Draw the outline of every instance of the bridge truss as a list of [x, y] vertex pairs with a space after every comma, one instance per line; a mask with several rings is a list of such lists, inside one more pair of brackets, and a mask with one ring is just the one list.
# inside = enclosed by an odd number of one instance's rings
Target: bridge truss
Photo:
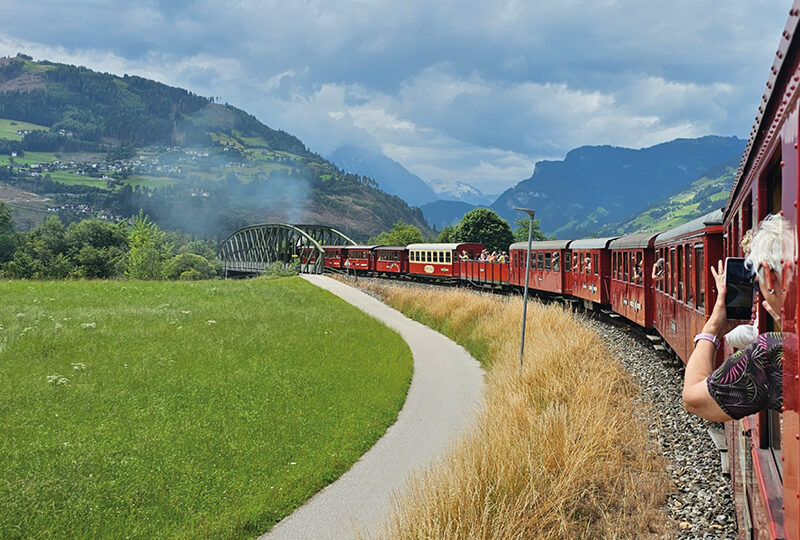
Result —
[[223, 243], [219, 251], [219, 257], [224, 264], [226, 275], [251, 275], [264, 273], [265, 268], [279, 262], [287, 266], [295, 261], [300, 261], [302, 273], [322, 273], [324, 262], [324, 245], [352, 245], [356, 243], [341, 232], [326, 226], [316, 225], [294, 225], [275, 223], [277, 224], [263, 224], [244, 227], [231, 234]]

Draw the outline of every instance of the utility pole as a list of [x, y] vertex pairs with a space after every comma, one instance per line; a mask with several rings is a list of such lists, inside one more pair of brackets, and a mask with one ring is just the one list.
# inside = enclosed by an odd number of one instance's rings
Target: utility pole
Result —
[[531, 209], [521, 208], [515, 208], [515, 210], [525, 212], [529, 217], [529, 229], [527, 249], [525, 271], [525, 279], [523, 301], [523, 311], [520, 349], [519, 364], [520, 374], [522, 373], [523, 363], [523, 357], [525, 340], [526, 322], [528, 296], [529, 282], [529, 274], [531, 255], [532, 233], [534, 215], [535, 211]]

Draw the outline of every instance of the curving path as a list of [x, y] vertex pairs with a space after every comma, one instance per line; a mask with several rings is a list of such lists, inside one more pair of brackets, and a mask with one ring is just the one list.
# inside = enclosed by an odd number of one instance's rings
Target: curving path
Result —
[[414, 361], [414, 371], [405, 404], [399, 413], [396, 423], [340, 478], [322, 490], [261, 538], [266, 540], [337, 539], [351, 539], [356, 537], [356, 529], [361, 533], [373, 533], [388, 515], [392, 492], [401, 489], [411, 470], [428, 465], [445, 450], [471, 421], [480, 403], [483, 381], [483, 372], [478, 363], [461, 347], [449, 339], [425, 326], [410, 319], [365, 293], [333, 279], [319, 275], [302, 275], [304, 279], [335, 294], [400, 333], [411, 349]]

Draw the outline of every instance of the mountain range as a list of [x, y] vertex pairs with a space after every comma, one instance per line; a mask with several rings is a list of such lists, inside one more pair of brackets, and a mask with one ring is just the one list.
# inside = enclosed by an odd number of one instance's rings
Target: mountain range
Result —
[[698, 179], [710, 168], [741, 156], [746, 142], [736, 137], [707, 136], [695, 139], [678, 139], [639, 150], [609, 146], [586, 146], [570, 151], [562, 161], [538, 161], [531, 177], [504, 192], [490, 207], [511, 223], [520, 215], [514, 207], [533, 208], [544, 232], [559, 238], [578, 238], [595, 234], [610, 224], [641, 212], [655, 201], [679, 191]]
[[160, 224], [203, 236], [223, 236], [243, 225], [268, 222], [321, 223], [330, 225], [359, 240], [390, 229], [400, 219], [432, 234], [421, 212], [398, 197], [381, 190], [372, 178], [343, 171], [331, 162], [308, 150], [299, 139], [281, 130], [272, 129], [237, 107], [137, 76], [117, 76], [70, 65], [35, 60], [22, 53], [13, 58], [0, 58], [0, 183], [31, 192], [48, 195], [59, 208], [85, 208], [125, 217], [136, 213], [140, 207]]
[[49, 197], [63, 207], [83, 206], [126, 217], [142, 208], [161, 224], [202, 236], [220, 236], [246, 224], [278, 221], [327, 223], [360, 240], [389, 229], [399, 220], [416, 226], [426, 235], [456, 222], [473, 207], [488, 205], [512, 224], [519, 214], [514, 207], [534, 208], [544, 233], [562, 238], [588, 236], [605, 231], [627, 232], [679, 221], [713, 204], [721, 205], [732, 174], [728, 162], [738, 160], [746, 142], [735, 137], [708, 136], [695, 139], [679, 139], [639, 150], [609, 146], [584, 146], [570, 151], [563, 159], [536, 162], [533, 174], [495, 199], [466, 183], [426, 182], [378, 151], [352, 146], [341, 147], [327, 159], [311, 151], [293, 135], [268, 127], [249, 114], [230, 105], [137, 76], [117, 76], [69, 65], [38, 61], [21, 54], [13, 58], [0, 58], [0, 183]]

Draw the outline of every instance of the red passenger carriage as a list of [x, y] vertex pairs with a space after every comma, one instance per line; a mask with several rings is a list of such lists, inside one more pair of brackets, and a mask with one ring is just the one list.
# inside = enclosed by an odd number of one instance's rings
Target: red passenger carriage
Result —
[[408, 273], [408, 249], [404, 246], [379, 246], [374, 249], [375, 261], [375, 271], [380, 273], [395, 274], [404, 274]]
[[712, 310], [716, 298], [710, 266], [722, 257], [722, 212], [717, 210], [681, 226], [658, 235], [655, 240], [655, 258], [664, 260], [664, 278], [654, 282], [655, 308], [655, 328], [681, 360], [686, 363], [693, 349], [693, 339], [702, 329]]
[[419, 243], [407, 245], [409, 261], [409, 274], [433, 278], [444, 278], [457, 279], [461, 276], [460, 256], [465, 251], [468, 258], [474, 260], [485, 246], [478, 243]]
[[654, 240], [658, 233], [650, 232], [622, 237], [612, 241], [609, 246], [611, 254], [611, 300], [612, 310], [633, 322], [645, 328], [652, 328], [654, 319], [653, 297], [652, 290], [652, 270], [654, 262]]
[[595, 304], [607, 305], [611, 302], [610, 289], [610, 253], [607, 246], [615, 237], [595, 239], [585, 239], [572, 241], [569, 245], [572, 266], [569, 279], [572, 285], [572, 296], [583, 299], [588, 308], [593, 308]]
[[324, 251], [324, 267], [338, 269], [342, 269], [345, 257], [344, 250], [346, 246], [336, 245], [331, 246], [322, 246]]
[[375, 271], [375, 254], [373, 250], [379, 246], [354, 246], [343, 246], [343, 256], [345, 257], [342, 268], [359, 273], [365, 273]]
[[[529, 282], [529, 288], [556, 294], [571, 293], [571, 287], [567, 286], [565, 276], [569, 275], [565, 270], [570, 267], [572, 260], [572, 254], [568, 249], [570, 240], [554, 240], [531, 242], [531, 256]], [[524, 287], [525, 281], [525, 272], [528, 242], [518, 242], [510, 246], [509, 253], [511, 260], [511, 276], [510, 283], [515, 286]]]

